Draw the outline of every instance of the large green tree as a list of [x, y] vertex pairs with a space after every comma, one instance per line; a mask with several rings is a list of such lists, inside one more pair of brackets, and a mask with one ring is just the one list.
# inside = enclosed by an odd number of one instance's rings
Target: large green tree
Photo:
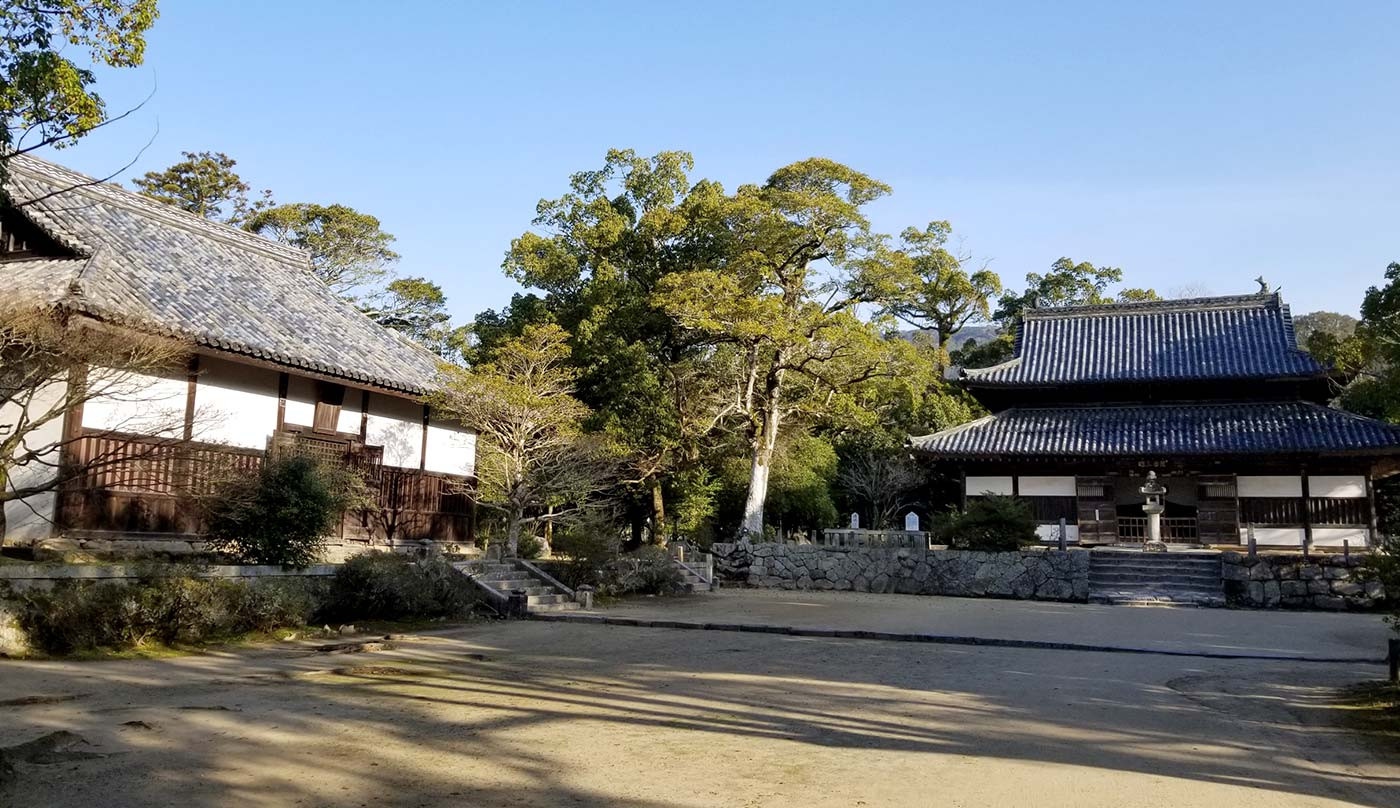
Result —
[[952, 231], [948, 221], [934, 221], [922, 230], [910, 227], [901, 234], [902, 248], [893, 254], [891, 264], [895, 271], [889, 275], [892, 284], [888, 296], [887, 311], [900, 320], [917, 328], [934, 331], [939, 348], [946, 354], [955, 335], [971, 322], [989, 320], [991, 315], [991, 300], [1003, 291], [999, 275], [984, 267], [970, 271], [966, 266], [968, 258], [949, 251], [947, 244]]
[[[91, 66], [126, 68], [143, 64], [146, 33], [158, 16], [156, 0], [45, 0], [33, 2], [7, 2], [0, 5], [0, 180], [4, 180], [4, 161], [10, 154], [48, 146], [66, 146], [109, 121], [106, 103], [93, 89], [98, 76]], [[87, 65], [79, 64], [79, 52], [86, 56]]]
[[160, 171], [152, 171], [132, 181], [134, 188], [144, 195], [205, 218], [237, 226], [247, 222], [250, 216], [270, 205], [270, 191], [263, 191], [261, 199], [250, 202], [248, 195], [251, 188], [234, 169], [238, 162], [222, 152], [188, 152], [182, 152], [184, 159]]
[[765, 506], [775, 453], [783, 427], [819, 416], [856, 419], [862, 410], [863, 383], [881, 376], [896, 375], [915, 349], [904, 340], [888, 339], [857, 314], [861, 303], [880, 303], [877, 290], [890, 288], [884, 238], [873, 232], [864, 207], [889, 192], [887, 185], [832, 160], [813, 158], [779, 169], [763, 185], [745, 185], [729, 196], [713, 183], [691, 192], [712, 225], [702, 231], [707, 243], [719, 247], [720, 260], [704, 267], [671, 274], [661, 280], [653, 300], [690, 332], [716, 347], [728, 347], [738, 359], [732, 383], [738, 414], [742, 417], [749, 473], [740, 536], [763, 537]]
[[1108, 288], [1123, 281], [1123, 271], [1118, 267], [1096, 266], [1089, 262], [1077, 262], [1065, 256], [1055, 261], [1047, 273], [1028, 273], [1025, 278], [1026, 288], [1021, 294], [1007, 293], [999, 299], [995, 319], [1003, 323], [1012, 323], [1025, 308], [1096, 304], [1160, 300], [1160, 296], [1151, 288], [1125, 288], [1111, 295]]
[[582, 428], [589, 409], [574, 396], [577, 373], [568, 363], [567, 334], [556, 325], [527, 326], [519, 337], [505, 340], [488, 352], [483, 362], [471, 368], [444, 366], [444, 382], [431, 401], [435, 409], [448, 414], [477, 432], [477, 484], [470, 492], [479, 504], [503, 516], [507, 549], [512, 557], [518, 552], [521, 537], [535, 525], [579, 519], [596, 507], [611, 483], [611, 456], [597, 439], [585, 434]]
[[[694, 167], [691, 155], [673, 150], [645, 158], [630, 150], [610, 150], [600, 168], [574, 174], [563, 197], [540, 201], [532, 229], [514, 240], [503, 264], [509, 275], [544, 295], [518, 296], [507, 311], [484, 313], [472, 328], [479, 348], [517, 333], [530, 322], [558, 322], [571, 333], [572, 361], [579, 372], [578, 396], [593, 409], [590, 428], [608, 434], [628, 459], [628, 483], [641, 495], [648, 511], [654, 540], [663, 540], [667, 524], [665, 491], [669, 481], [697, 462], [700, 433], [711, 418], [700, 412], [713, 402], [697, 362], [703, 351], [651, 297], [665, 278], [719, 259], [704, 234], [713, 224], [705, 182], [693, 189], [687, 173]], [[708, 484], [704, 474], [684, 474], [702, 490]], [[644, 520], [634, 519], [634, 540]]]
[[391, 276], [392, 267], [400, 256], [390, 248], [395, 238], [383, 230], [378, 218], [341, 204], [292, 203], [275, 206], [259, 211], [249, 218], [244, 228], [284, 244], [305, 250], [311, 257], [312, 272], [337, 294], [357, 298], [378, 288]]

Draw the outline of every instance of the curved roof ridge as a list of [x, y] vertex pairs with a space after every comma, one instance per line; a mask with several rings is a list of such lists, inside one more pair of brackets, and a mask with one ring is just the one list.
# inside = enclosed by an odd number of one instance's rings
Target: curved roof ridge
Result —
[[[42, 182], [57, 182], [67, 186], [61, 194], [81, 194], [137, 211], [166, 223], [233, 245], [262, 252], [270, 256], [296, 264], [303, 269], [309, 266], [310, 258], [306, 251], [278, 243], [225, 223], [213, 221], [106, 181], [100, 180], [29, 154], [16, 154], [9, 158], [9, 168], [13, 175], [23, 178], [26, 174]], [[17, 199], [23, 210], [29, 206], [42, 207], [48, 198], [36, 202]], [[38, 200], [42, 193], [29, 198]]]
[[1220, 308], [1253, 308], [1276, 307], [1283, 305], [1281, 295], [1277, 292], [1241, 295], [1200, 297], [1149, 301], [1134, 301], [1097, 304], [1085, 304], [1023, 309], [1022, 319], [1045, 319], [1070, 316], [1082, 317], [1098, 314], [1146, 314], [1177, 311], [1196, 311]]

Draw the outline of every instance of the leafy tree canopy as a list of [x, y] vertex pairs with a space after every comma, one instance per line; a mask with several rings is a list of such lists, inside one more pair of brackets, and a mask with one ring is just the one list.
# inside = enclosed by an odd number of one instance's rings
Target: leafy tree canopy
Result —
[[265, 236], [275, 241], [305, 250], [310, 254], [313, 272], [336, 293], [350, 297], [365, 293], [387, 278], [400, 256], [390, 248], [395, 238], [383, 230], [377, 218], [341, 204], [294, 203], [274, 206], [257, 212], [246, 221], [245, 229]]
[[902, 248], [889, 256], [891, 272], [883, 274], [889, 286], [881, 296], [887, 298], [886, 311], [902, 321], [921, 329], [930, 329], [936, 333], [939, 347], [946, 352], [954, 336], [970, 322], [988, 320], [991, 316], [991, 299], [1003, 292], [1000, 276], [985, 267], [969, 271], [966, 256], [958, 256], [946, 248], [952, 229], [947, 221], [932, 222], [924, 229], [908, 228], [901, 235]]
[[1002, 323], [1012, 323], [1027, 308], [1111, 303], [1159, 300], [1160, 296], [1152, 289], [1130, 288], [1119, 290], [1116, 295], [1109, 295], [1109, 286], [1123, 282], [1123, 272], [1120, 268], [1094, 265], [1088, 262], [1075, 262], [1066, 256], [1054, 261], [1048, 273], [1028, 273], [1025, 278], [1026, 288], [1021, 294], [1007, 293], [999, 299], [995, 319]]
[[264, 191], [262, 200], [250, 203], [248, 196], [251, 187], [233, 170], [237, 162], [225, 153], [205, 152], [182, 152], [184, 160], [161, 171], [152, 171], [133, 181], [133, 186], [144, 195], [205, 218], [234, 225], [241, 225], [254, 213], [268, 205], [270, 192]]
[[0, 148], [27, 151], [45, 145], [66, 146], [108, 121], [105, 101], [94, 91], [96, 72], [73, 61], [75, 50], [85, 53], [92, 64], [126, 69], [143, 63], [145, 52], [145, 35], [158, 15], [156, 0], [48, 0], [44, 2], [7, 2], [0, 9]]

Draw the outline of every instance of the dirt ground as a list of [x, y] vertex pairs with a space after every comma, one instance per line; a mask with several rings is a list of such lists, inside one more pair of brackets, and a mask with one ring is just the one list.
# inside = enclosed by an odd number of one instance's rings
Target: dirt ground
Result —
[[65, 730], [58, 748], [20, 764], [0, 797], [3, 806], [623, 806], [1203, 806], [1400, 806], [1400, 761], [1340, 727], [1339, 688], [1381, 675], [1378, 665], [1195, 659], [1145, 655], [955, 646], [704, 631], [526, 622], [487, 624], [397, 641], [392, 648], [357, 654], [328, 654], [290, 645], [169, 660], [86, 663], [0, 661], [0, 748]]

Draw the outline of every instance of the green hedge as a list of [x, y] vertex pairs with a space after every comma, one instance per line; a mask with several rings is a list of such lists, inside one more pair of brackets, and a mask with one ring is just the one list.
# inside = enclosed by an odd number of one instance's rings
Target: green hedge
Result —
[[193, 645], [231, 639], [244, 634], [328, 622], [466, 617], [477, 600], [469, 582], [444, 560], [435, 558], [415, 562], [401, 555], [373, 553], [352, 558], [329, 579], [290, 577], [244, 581], [200, 577], [196, 568], [178, 565], [152, 565], [130, 583], [61, 581], [51, 590], [32, 590], [14, 597], [18, 619], [32, 647], [52, 655], [103, 649], [124, 650], [153, 645]]

